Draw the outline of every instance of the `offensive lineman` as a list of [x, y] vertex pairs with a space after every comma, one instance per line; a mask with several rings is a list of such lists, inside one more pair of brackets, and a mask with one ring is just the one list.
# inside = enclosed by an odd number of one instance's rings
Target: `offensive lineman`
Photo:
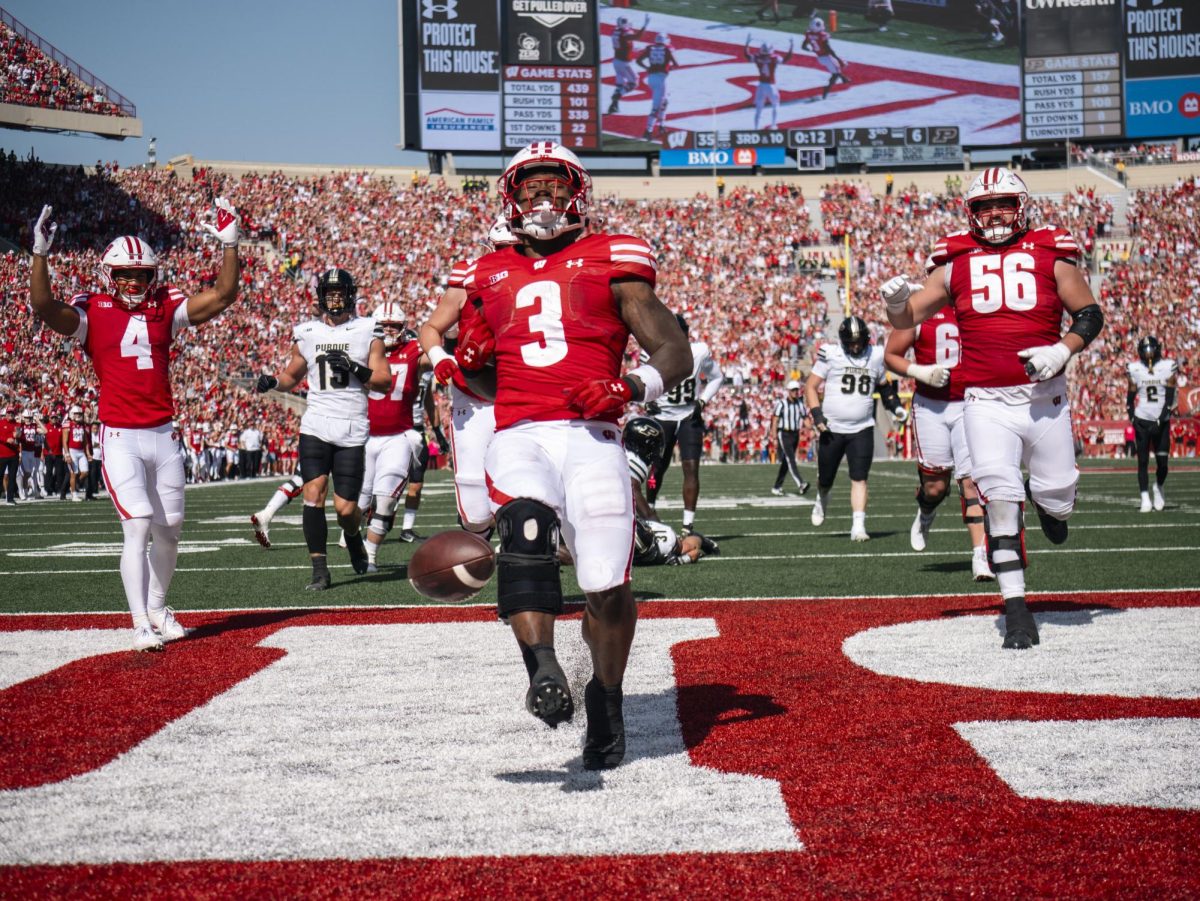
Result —
[[900, 402], [895, 385], [886, 380], [883, 348], [872, 344], [865, 320], [855, 315], [844, 319], [838, 330], [839, 344], [823, 344], [818, 350], [816, 361], [805, 385], [805, 398], [814, 426], [818, 432], [818, 493], [811, 516], [812, 525], [819, 526], [824, 522], [829, 495], [842, 459], [846, 457], [851, 487], [852, 526], [849, 539], [857, 542], [870, 540], [865, 526], [868, 491], [868, 478], [874, 454], [874, 431], [875, 405], [873, 394], [877, 391], [897, 422], [904, 423], [909, 414]]
[[[665, 432], [664, 448], [654, 466], [654, 486], [647, 489], [647, 500], [654, 506], [677, 442], [679, 447], [683, 477], [683, 499], [682, 530], [685, 535], [693, 531], [700, 487], [699, 464], [703, 442], [704, 422], [703, 413], [705, 406], [714, 399], [724, 382], [724, 376], [705, 342], [690, 342], [693, 364], [692, 373], [656, 402], [647, 406], [647, 413], [659, 422]], [[676, 319], [685, 336], [689, 333], [687, 323], [682, 315], [676, 313]], [[644, 364], [649, 358], [644, 350], [638, 358]], [[703, 382], [703, 390], [697, 391], [699, 382]]]
[[367, 572], [377, 572], [377, 550], [393, 526], [396, 508], [405, 491], [414, 460], [424, 443], [424, 436], [416, 430], [413, 415], [419, 389], [423, 355], [417, 341], [402, 339], [406, 318], [398, 303], [387, 300], [376, 313], [375, 321], [382, 330], [390, 383], [386, 392], [371, 391], [368, 395], [369, 436], [365, 450], [365, 473], [358, 503], [361, 511], [370, 511], [365, 547], [368, 561]]
[[392, 376], [374, 320], [355, 316], [356, 283], [348, 271], [329, 268], [318, 277], [316, 291], [320, 317], [296, 326], [289, 362], [277, 375], [261, 374], [254, 388], [259, 394], [272, 390], [291, 391], [308, 375], [307, 407], [300, 424], [299, 452], [304, 502], [302, 526], [314, 573], [306, 590], [326, 590], [331, 584], [327, 555], [328, 527], [324, 509], [330, 479], [332, 475], [334, 508], [346, 540], [352, 568], [360, 575], [367, 571], [368, 561], [361, 533], [357, 502], [364, 476], [364, 447], [368, 437], [367, 390], [389, 390]]
[[[1138, 342], [1137, 349], [1139, 359], [1128, 364], [1129, 387], [1127, 397], [1127, 409], [1135, 430], [1137, 454], [1138, 480], [1141, 499], [1140, 512], [1163, 511], [1165, 504], [1162, 489], [1167, 477], [1170, 448], [1170, 418], [1175, 405], [1178, 369], [1176, 361], [1162, 356], [1162, 346], [1156, 337], [1147, 335]], [[1148, 471], [1149, 455], [1152, 450], [1156, 461], [1156, 476], [1151, 499]]]
[[[568, 681], [554, 654], [554, 624], [563, 607], [557, 550], [560, 533], [575, 563], [577, 580], [586, 597], [581, 630], [592, 657], [593, 675], [584, 692], [587, 727], [582, 765], [591, 771], [619, 766], [625, 755], [622, 683], [635, 630], [637, 609], [629, 583], [633, 513], [628, 464], [616, 423], [629, 401], [650, 403], [684, 379], [692, 365], [688, 342], [671, 314], [655, 295], [656, 261], [649, 244], [629, 235], [584, 234], [591, 198], [591, 178], [572, 152], [551, 141], [537, 141], [516, 153], [499, 184], [507, 222], [523, 243], [482, 256], [470, 268], [463, 284], [471, 295], [463, 308], [456, 357], [461, 367], [476, 368], [494, 355], [497, 375], [496, 432], [487, 450], [486, 468], [500, 542], [498, 565], [498, 614], [511, 625], [529, 675], [526, 709], [552, 727], [573, 718], [574, 705]], [[650, 356], [647, 362], [621, 377], [621, 362], [631, 331]]]
[[[1074, 509], [1078, 476], [1064, 369], [1071, 357], [1092, 342], [1103, 327], [1103, 315], [1079, 266], [1079, 246], [1067, 230], [1051, 225], [1031, 228], [1027, 222], [1028, 190], [1019, 176], [1003, 167], [988, 168], [973, 181], [964, 198], [969, 229], [940, 238], [926, 265], [928, 276], [923, 286], [910, 285], [902, 275], [888, 281], [880, 288], [892, 326], [910, 329], [946, 305], [954, 306], [962, 341], [962, 358], [956, 370], [965, 390], [964, 423], [974, 479], [983, 498], [989, 559], [1005, 604], [1005, 649], [1028, 649], [1040, 642], [1036, 623], [1025, 602], [1023, 501], [1030, 496], [1045, 536], [1054, 544], [1062, 544], [1068, 537], [1067, 521]], [[1074, 321], [1065, 336], [1060, 329], [1064, 310]], [[1022, 483], [1021, 462], [1028, 466], [1029, 479]]]
[[[948, 494], [951, 474], [958, 480], [963, 516], [973, 548], [972, 571], [975, 582], [995, 579], [988, 565], [981, 504], [978, 491], [970, 475], [971, 466], [962, 419], [964, 403], [961, 382], [952, 375], [960, 356], [959, 332], [952, 307], [944, 307], [914, 329], [895, 329], [889, 334], [885, 348], [885, 363], [892, 372], [913, 378], [916, 383], [912, 404], [912, 431], [918, 463], [917, 514], [910, 529], [910, 544], [914, 551], [923, 551], [938, 507]], [[911, 348], [915, 359], [909, 361], [905, 356]]]
[[214, 286], [188, 297], [171, 284], [157, 284], [158, 257], [150, 246], [133, 236], [118, 237], [102, 252], [100, 268], [106, 291], [76, 295], [68, 305], [53, 299], [47, 258], [58, 224], [50, 222], [52, 207], [44, 206], [34, 229], [30, 301], [36, 315], [56, 332], [77, 339], [92, 360], [99, 383], [99, 419], [103, 425], [97, 455], [103, 459], [104, 481], [121, 520], [124, 537], [120, 568], [124, 590], [133, 621], [133, 650], [161, 651], [163, 643], [185, 637], [187, 632], [164, 601], [174, 573], [184, 513], [184, 460], [181, 445], [171, 423], [175, 412], [168, 370], [170, 346], [178, 332], [214, 319], [235, 302], [237, 296], [239, 223], [236, 211], [225, 197], [215, 200], [215, 224], [202, 223], [202, 228], [223, 245], [222, 264]]
[[[483, 469], [484, 456], [496, 430], [495, 386], [474, 378], [469, 381], [455, 359], [442, 345], [443, 337], [457, 331], [462, 308], [468, 296], [462, 283], [474, 262], [463, 261], [454, 264], [446, 290], [420, 331], [421, 348], [428, 356], [438, 383], [450, 385], [450, 441], [454, 456], [454, 494], [458, 509], [458, 519], [464, 529], [489, 537], [495, 524]], [[508, 221], [501, 216], [493, 223], [485, 243], [493, 252], [520, 244], [520, 239], [509, 230]]]

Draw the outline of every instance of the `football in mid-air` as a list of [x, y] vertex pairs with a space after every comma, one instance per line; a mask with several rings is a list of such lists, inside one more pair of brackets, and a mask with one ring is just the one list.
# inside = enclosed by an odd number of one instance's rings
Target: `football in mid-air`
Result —
[[495, 568], [495, 555], [492, 547], [482, 536], [463, 530], [452, 530], [433, 535], [418, 548], [409, 561], [407, 570], [409, 581], [417, 592], [427, 598], [440, 603], [457, 603], [465, 601], [477, 594], [487, 583]]

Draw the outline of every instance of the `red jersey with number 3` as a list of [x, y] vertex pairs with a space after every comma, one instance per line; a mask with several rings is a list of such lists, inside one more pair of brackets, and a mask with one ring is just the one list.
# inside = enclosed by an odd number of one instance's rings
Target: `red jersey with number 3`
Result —
[[[633, 236], [593, 234], [579, 239], [543, 260], [529, 257], [515, 248], [504, 248], [476, 260], [463, 283], [472, 296], [482, 298], [484, 316], [496, 337], [497, 394], [495, 405], [497, 430], [521, 421], [572, 420], [582, 415], [566, 404], [566, 396], [575, 386], [592, 380], [620, 377], [622, 360], [630, 332], [620, 313], [611, 285], [614, 280], [636, 278], [655, 285], [657, 265], [653, 251], [646, 242]], [[612, 414], [610, 421], [616, 422], [620, 414]]]
[[421, 353], [418, 341], [409, 341], [386, 355], [392, 379], [391, 386], [388, 392], [369, 391], [368, 398], [369, 435], [381, 436], [398, 434], [414, 428], [413, 410], [419, 386], [418, 371], [418, 361]]
[[962, 360], [954, 375], [960, 378], [962, 387], [1008, 387], [1032, 383], [1017, 352], [1025, 348], [1055, 344], [1061, 339], [1064, 308], [1057, 291], [1054, 266], [1060, 260], [1079, 265], [1079, 246], [1067, 230], [1050, 225], [1029, 230], [1003, 246], [981, 242], [965, 231], [941, 238], [927, 262], [927, 272], [944, 265], [945, 282], [953, 304], [962, 340]]
[[174, 407], [168, 370], [170, 345], [178, 332], [190, 325], [186, 310], [186, 297], [174, 286], [164, 285], [155, 289], [134, 312], [123, 303], [106, 294], [80, 294], [70, 302], [80, 312], [81, 321], [76, 336], [93, 363], [99, 383], [99, 419], [107, 427], [150, 428], [165, 424], [174, 417]]
[[917, 326], [913, 344], [914, 362], [921, 365], [938, 366], [951, 371], [950, 382], [942, 387], [934, 387], [919, 381], [915, 382], [915, 394], [934, 400], [962, 400], [964, 395], [961, 379], [956, 368], [960, 362], [961, 344], [954, 308], [948, 304]]

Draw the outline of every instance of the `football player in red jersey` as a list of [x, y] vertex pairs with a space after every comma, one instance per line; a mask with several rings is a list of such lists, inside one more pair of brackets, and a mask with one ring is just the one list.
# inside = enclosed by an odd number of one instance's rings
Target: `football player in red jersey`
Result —
[[134, 650], [161, 650], [164, 642], [184, 637], [187, 632], [164, 601], [174, 572], [184, 512], [184, 465], [182, 448], [170, 424], [175, 414], [168, 371], [170, 346], [181, 330], [201, 324], [223, 313], [237, 299], [239, 226], [237, 212], [226, 198], [215, 199], [215, 224], [202, 222], [203, 228], [224, 246], [221, 269], [213, 286], [189, 297], [170, 284], [157, 284], [158, 258], [152, 248], [136, 236], [118, 237], [102, 253], [100, 268], [106, 291], [76, 295], [68, 305], [53, 298], [47, 257], [57, 226], [51, 222], [51, 206], [44, 206], [34, 229], [30, 300], [36, 315], [55, 331], [78, 340], [93, 363], [99, 383], [99, 411], [104, 481], [122, 522], [124, 542], [120, 568], [126, 597], [134, 621]]
[[398, 301], [385, 301], [374, 314], [375, 321], [382, 330], [385, 353], [392, 380], [389, 390], [368, 392], [369, 435], [365, 448], [365, 471], [358, 502], [359, 509], [369, 515], [365, 545], [368, 562], [367, 573], [377, 572], [377, 552], [386, 535], [393, 527], [396, 507], [405, 490], [414, 461], [424, 443], [424, 436], [414, 426], [414, 408], [420, 386], [420, 375], [429, 368], [418, 342], [404, 338], [406, 317]]
[[[919, 510], [910, 529], [910, 544], [915, 551], [923, 551], [938, 507], [947, 495], [952, 473], [958, 480], [963, 518], [968, 530], [973, 548], [972, 573], [975, 581], [988, 581], [994, 578], [987, 561], [982, 509], [977, 488], [970, 477], [971, 465], [963, 421], [964, 396], [960, 379], [954, 378], [953, 372], [959, 361], [961, 342], [953, 307], [946, 305], [913, 329], [895, 329], [888, 336], [885, 348], [885, 363], [892, 372], [913, 378], [916, 383], [912, 406], [912, 433], [918, 461], [919, 486], [916, 498]], [[911, 348], [914, 358], [911, 362], [905, 356]]]
[[[655, 295], [656, 259], [649, 245], [634, 236], [586, 233], [592, 180], [573, 153], [552, 141], [539, 141], [515, 154], [499, 184], [506, 219], [522, 243], [486, 255], [473, 262], [463, 281], [470, 297], [463, 309], [456, 358], [461, 367], [472, 370], [494, 356], [497, 376], [496, 429], [485, 459], [488, 488], [500, 538], [498, 569], [499, 614], [511, 625], [530, 677], [525, 706], [551, 727], [572, 718], [574, 706], [568, 682], [554, 651], [554, 623], [563, 606], [557, 550], [560, 534], [575, 563], [577, 580], [586, 597], [581, 630], [592, 657], [593, 674], [584, 691], [588, 725], [582, 763], [587, 770], [617, 767], [625, 753], [621, 687], [638, 614], [629, 582], [633, 535], [633, 512], [628, 467], [617, 422], [629, 401], [652, 402], [690, 373], [692, 361], [688, 342], [673, 316]], [[631, 331], [649, 355], [648, 361], [622, 377], [621, 366]]]
[[[1068, 231], [1055, 226], [1030, 227], [1027, 220], [1028, 190], [1017, 174], [1001, 167], [986, 169], [971, 185], [964, 200], [970, 230], [941, 238], [927, 263], [928, 277], [923, 286], [910, 285], [903, 276], [890, 279], [881, 290], [891, 325], [910, 329], [948, 304], [954, 307], [962, 341], [961, 360], [955, 371], [965, 391], [964, 423], [974, 479], [984, 500], [988, 555], [1006, 605], [1005, 648], [1026, 649], [1039, 642], [1036, 624], [1025, 603], [1025, 554], [1022, 509], [1026, 496], [1031, 497], [1046, 537], [1056, 545], [1067, 539], [1067, 521], [1074, 507], [1078, 477], [1064, 370], [1069, 360], [1098, 336], [1105, 322], [1080, 266], [1078, 245]], [[1065, 335], [1060, 332], [1064, 310], [1074, 321]], [[1022, 484], [1021, 463], [1028, 467], [1029, 479]]]
[[811, 21], [801, 45], [801, 49], [807, 49], [815, 54], [820, 65], [830, 73], [830, 78], [823, 90], [822, 100], [826, 99], [832, 88], [839, 79], [845, 84], [850, 84], [850, 79], [845, 75], [846, 63], [832, 48], [830, 36], [825, 29], [824, 20], [815, 16]]

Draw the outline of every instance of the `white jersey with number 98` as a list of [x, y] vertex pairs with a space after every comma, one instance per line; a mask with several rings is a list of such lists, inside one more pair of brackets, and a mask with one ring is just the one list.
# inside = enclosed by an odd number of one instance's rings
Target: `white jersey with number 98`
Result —
[[840, 434], [854, 434], [874, 424], [875, 405], [873, 395], [885, 378], [884, 349], [873, 344], [859, 357], [849, 357], [838, 343], [820, 346], [812, 372], [825, 380], [823, 401], [821, 407], [830, 429]]

